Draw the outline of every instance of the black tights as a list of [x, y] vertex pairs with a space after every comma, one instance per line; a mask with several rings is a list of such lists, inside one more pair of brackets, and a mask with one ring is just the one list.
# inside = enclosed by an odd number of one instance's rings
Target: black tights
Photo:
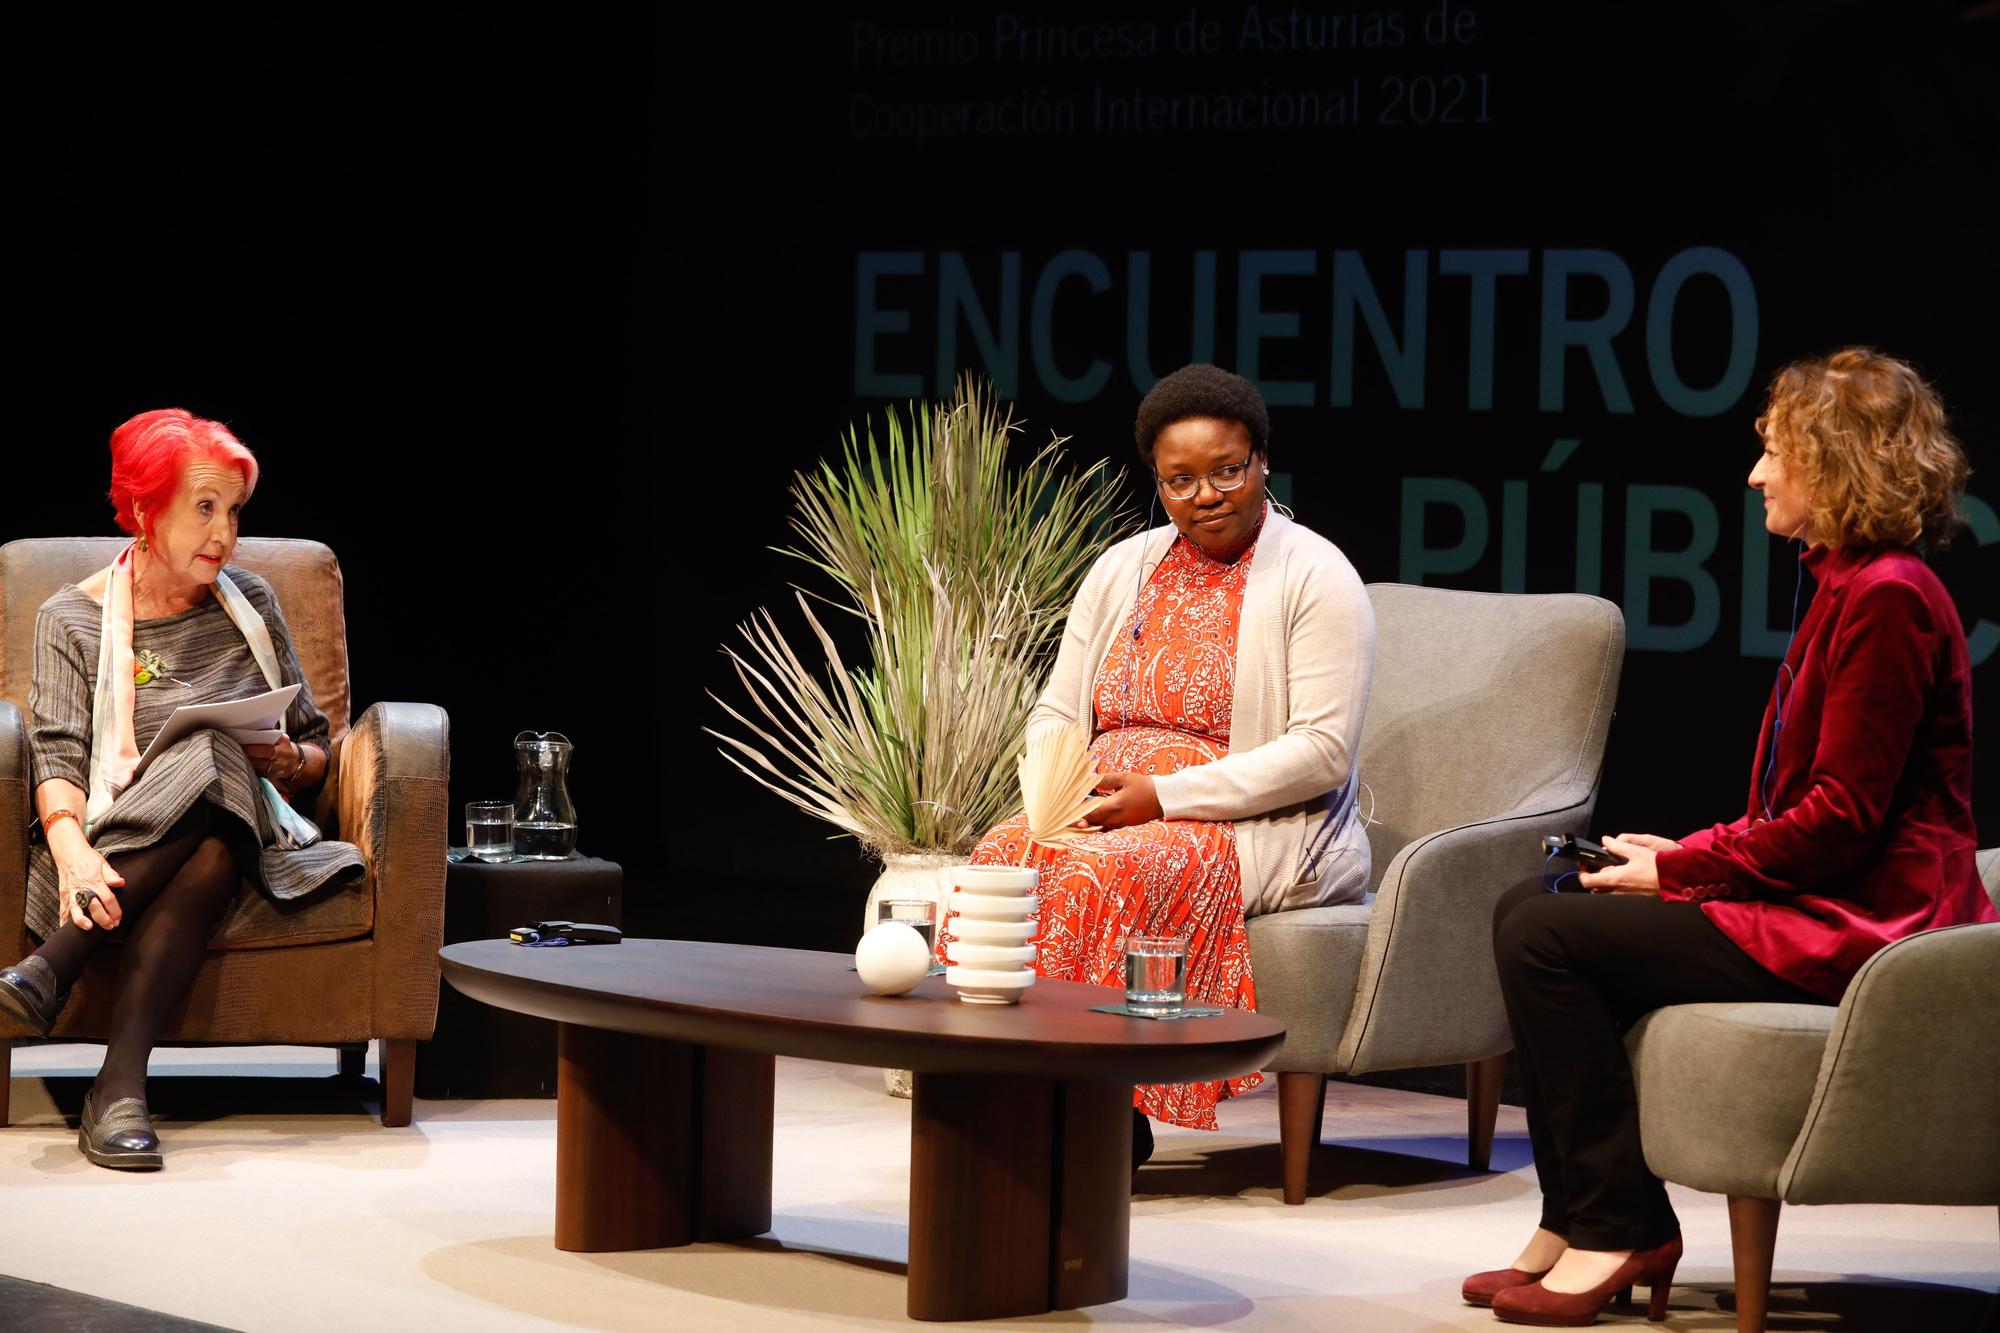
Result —
[[1528, 884], [1504, 896], [1495, 917], [1496, 964], [1513, 1035], [1543, 1204], [1541, 1226], [1588, 1250], [1639, 1249], [1664, 1243], [1679, 1231], [1663, 1185], [1645, 1165], [1624, 1034], [1642, 1015], [1665, 1005], [1700, 1002], [1755, 1001], [1827, 1003], [1766, 970], [1709, 921], [1697, 905], [1638, 894], [1550, 894]]
[[122, 909], [121, 925], [109, 934], [99, 926], [86, 932], [67, 920], [36, 952], [55, 972], [59, 986], [66, 990], [80, 976], [89, 957], [106, 939], [123, 940], [106, 1054], [95, 1085], [99, 1105], [122, 1097], [142, 1096], [147, 1061], [168, 1016], [185, 995], [201, 965], [208, 940], [243, 877], [239, 854], [222, 835], [225, 821], [208, 802], [200, 801], [154, 845], [106, 857], [125, 884], [113, 890]]

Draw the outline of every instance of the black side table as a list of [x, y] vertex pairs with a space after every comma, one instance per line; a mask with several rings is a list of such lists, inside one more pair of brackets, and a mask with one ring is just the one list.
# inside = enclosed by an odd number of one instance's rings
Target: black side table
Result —
[[[556, 1093], [556, 1024], [478, 1003], [441, 982], [436, 1030], [431, 1041], [417, 1045], [414, 1093], [424, 1099], [554, 1097]], [[495, 864], [473, 861], [448, 864], [445, 889], [444, 943], [506, 938], [509, 928], [539, 920], [565, 919], [622, 926], [622, 867], [607, 860], [574, 854], [566, 861], [523, 861]], [[613, 944], [569, 947], [616, 948]]]

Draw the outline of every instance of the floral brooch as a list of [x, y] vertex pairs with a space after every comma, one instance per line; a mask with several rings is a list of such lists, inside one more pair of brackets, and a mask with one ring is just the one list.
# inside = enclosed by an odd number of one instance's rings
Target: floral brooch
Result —
[[144, 686], [160, 678], [167, 677], [171, 665], [155, 652], [149, 649], [140, 649], [135, 654], [134, 673], [133, 682], [135, 686]]

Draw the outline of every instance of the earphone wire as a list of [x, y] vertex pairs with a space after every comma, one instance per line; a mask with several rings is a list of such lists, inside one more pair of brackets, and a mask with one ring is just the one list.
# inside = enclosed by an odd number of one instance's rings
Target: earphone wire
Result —
[[1779, 743], [1785, 721], [1785, 715], [1791, 689], [1796, 680], [1796, 674], [1789, 661], [1789, 655], [1797, 633], [1804, 569], [1804, 540], [1799, 540], [1798, 571], [1795, 584], [1790, 626], [1783, 655], [1774, 680], [1775, 708], [1769, 752], [1759, 770], [1757, 778], [1757, 799], [1767, 821], [1774, 818], [1770, 803], [1768, 785], [1775, 771]]
[[1579, 873], [1575, 868], [1559, 874], [1551, 875], [1552, 867], [1561, 853], [1552, 851], [1545, 860], [1542, 876], [1543, 887], [1550, 893], [1559, 893], [1564, 891], [1562, 887], [1564, 881], [1577, 877]]
[[1349, 778], [1340, 788], [1328, 793], [1325, 813], [1319, 826], [1309, 836], [1302, 850], [1294, 881], [1317, 880], [1320, 861], [1327, 851], [1343, 834], [1356, 815], [1356, 791], [1359, 773], [1351, 770]]
[[[1121, 725], [1129, 724], [1131, 713], [1130, 699], [1136, 662], [1145, 616], [1139, 606], [1149, 574], [1146, 563], [1144, 544], [1149, 538], [1142, 535], [1142, 546], [1134, 602], [1134, 621], [1126, 654], [1127, 659], [1121, 701], [1122, 712]], [[1158, 504], [1159, 489], [1156, 483], [1151, 489], [1146, 525], [1142, 532], [1150, 535], [1153, 516]]]

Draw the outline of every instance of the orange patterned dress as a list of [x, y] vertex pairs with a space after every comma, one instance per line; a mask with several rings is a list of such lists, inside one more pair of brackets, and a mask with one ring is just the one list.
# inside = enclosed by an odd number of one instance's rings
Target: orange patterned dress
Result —
[[[1160, 820], [1083, 836], [1067, 850], [1035, 846], [1028, 861], [1039, 870], [1038, 975], [1123, 988], [1123, 942], [1129, 934], [1177, 935], [1188, 939], [1187, 999], [1190, 1004], [1255, 1009], [1255, 996], [1234, 826], [1226, 821]], [[1139, 595], [1131, 619], [1116, 637], [1096, 679], [1094, 705], [1098, 730], [1089, 746], [1100, 772], [1173, 773], [1227, 754], [1241, 607], [1254, 546], [1233, 563], [1215, 561], [1183, 537], [1175, 542]], [[1215, 1106], [1221, 1098], [1260, 1086], [1261, 1073], [1220, 1082], [1135, 1088], [1135, 1105], [1149, 1116], [1180, 1126], [1216, 1130]], [[971, 855], [975, 864], [1021, 864], [1025, 817], [1016, 817], [990, 831]]]

